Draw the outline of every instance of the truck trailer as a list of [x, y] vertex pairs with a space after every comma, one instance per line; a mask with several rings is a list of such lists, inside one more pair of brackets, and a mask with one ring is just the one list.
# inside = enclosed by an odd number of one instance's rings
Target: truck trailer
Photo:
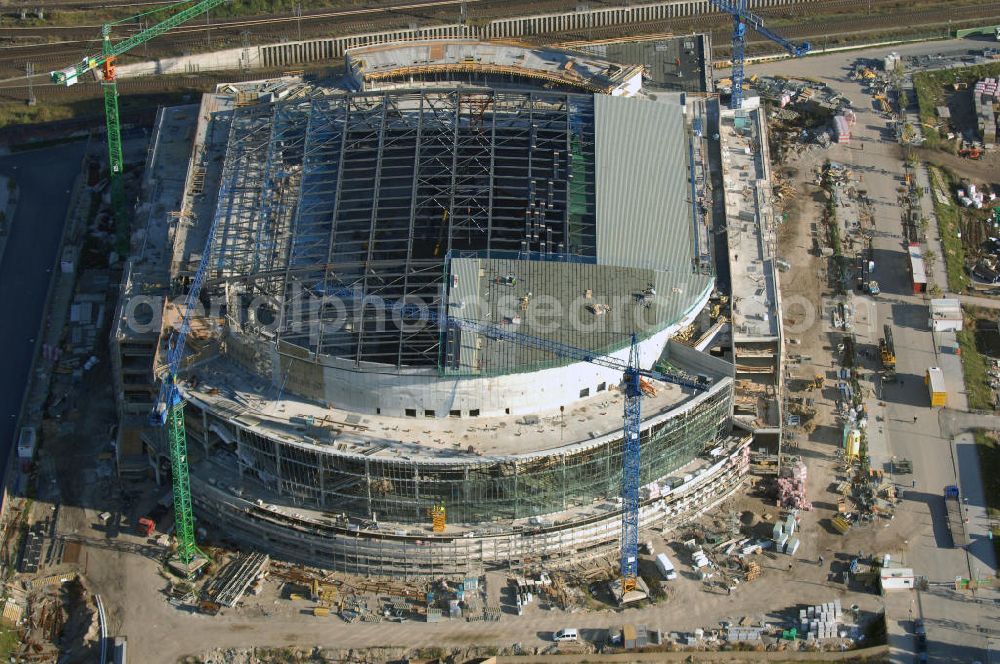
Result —
[[925, 375], [925, 382], [928, 387], [930, 400], [931, 407], [943, 407], [947, 405], [947, 392], [944, 380], [943, 371], [938, 367], [929, 367]]
[[890, 325], [887, 324], [883, 326], [883, 336], [880, 341], [880, 355], [883, 368], [888, 376], [895, 375], [896, 359], [892, 329]]
[[963, 547], [968, 543], [963, 515], [963, 506], [959, 488], [955, 485], [949, 485], [944, 488], [944, 498], [946, 505], [946, 517], [947, 523], [954, 547], [959, 548]]

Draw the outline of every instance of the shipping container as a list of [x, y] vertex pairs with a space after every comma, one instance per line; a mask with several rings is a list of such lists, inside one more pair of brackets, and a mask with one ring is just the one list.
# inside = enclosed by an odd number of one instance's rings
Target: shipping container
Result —
[[928, 387], [930, 400], [931, 407], [942, 407], [947, 405], [947, 392], [944, 379], [943, 372], [939, 367], [929, 367], [925, 375], [925, 382]]

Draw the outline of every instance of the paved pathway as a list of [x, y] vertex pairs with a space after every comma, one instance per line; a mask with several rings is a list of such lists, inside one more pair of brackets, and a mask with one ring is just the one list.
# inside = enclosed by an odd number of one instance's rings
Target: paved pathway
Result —
[[968, 295], [963, 294], [958, 296], [963, 304], [995, 309], [1000, 309], [1000, 299], [994, 298], [989, 298], [980, 296]]
[[948, 408], [940, 410], [939, 419], [942, 429], [947, 435], [954, 436], [962, 432], [974, 429], [983, 429], [1000, 430], [1000, 415], [996, 414], [962, 412]]

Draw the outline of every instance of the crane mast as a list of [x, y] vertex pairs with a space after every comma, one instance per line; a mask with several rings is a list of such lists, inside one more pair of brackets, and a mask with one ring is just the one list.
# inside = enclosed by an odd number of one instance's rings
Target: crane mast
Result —
[[622, 515], [622, 530], [620, 548], [620, 564], [623, 587], [623, 595], [635, 589], [638, 574], [639, 496], [641, 450], [640, 445], [641, 421], [641, 402], [642, 394], [640, 381], [637, 338], [633, 334], [631, 344], [628, 365], [623, 375], [625, 392], [623, 438]]
[[[170, 455], [177, 549], [177, 558], [190, 576], [191, 565], [201, 553], [196, 544], [191, 500], [187, 442], [182, 399], [176, 383], [177, 375], [184, 353], [186, 339], [206, 274], [211, 244], [218, 216], [211, 225], [202, 259], [186, 298], [181, 326], [168, 349], [167, 370], [161, 377], [161, 385], [150, 423], [157, 426], [165, 426]], [[78, 82], [81, 75], [100, 68], [106, 120], [112, 212], [116, 222], [116, 232], [120, 250], [126, 251], [128, 247], [128, 230], [124, 201], [124, 162], [122, 150], [115, 63], [119, 56], [228, 0], [202, 0], [193, 4], [187, 0], [154, 12], [168, 11], [188, 4], [184, 9], [124, 40], [114, 43], [111, 38], [112, 27], [139, 16], [102, 25], [102, 51], [100, 55], [88, 56], [79, 63], [50, 73], [53, 83], [69, 86]]]
[[620, 567], [623, 595], [636, 587], [638, 572], [638, 550], [641, 467], [641, 402], [643, 394], [640, 378], [647, 377], [700, 391], [708, 389], [709, 383], [680, 374], [643, 369], [639, 362], [637, 337], [633, 333], [627, 362], [610, 355], [601, 355], [556, 341], [512, 331], [498, 326], [449, 316], [443, 323], [450, 327], [476, 333], [497, 341], [508, 341], [523, 346], [550, 352], [561, 357], [622, 371], [625, 400], [624, 405], [621, 496], [622, 500], [622, 516], [620, 550]]
[[793, 57], [805, 56], [810, 50], [810, 44], [806, 42], [796, 45], [765, 27], [763, 19], [747, 9], [748, 0], [709, 0], [710, 4], [721, 11], [731, 15], [733, 21], [732, 44], [732, 87], [730, 107], [734, 109], [742, 108], [746, 39], [747, 28], [749, 28], [781, 46]]

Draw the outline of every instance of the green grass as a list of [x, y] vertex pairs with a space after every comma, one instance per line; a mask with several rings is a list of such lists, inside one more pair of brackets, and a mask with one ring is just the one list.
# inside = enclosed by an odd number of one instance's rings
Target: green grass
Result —
[[12, 656], [16, 653], [20, 646], [20, 639], [16, 631], [4, 627], [0, 627], [0, 658], [4, 661], [9, 661]]
[[986, 358], [978, 351], [975, 342], [975, 320], [972, 316], [966, 315], [964, 329], [956, 334], [960, 346], [964, 380], [969, 408], [975, 410], [993, 410], [993, 393], [988, 384], [988, 366]]
[[40, 102], [34, 106], [29, 106], [23, 102], [0, 102], [0, 127], [21, 124], [33, 124], [68, 119], [74, 117], [74, 109], [69, 105]]
[[952, 292], [960, 293], [966, 290], [970, 282], [965, 270], [966, 257], [962, 238], [959, 237], [961, 229], [961, 213], [951, 200], [954, 185], [952, 177], [948, 171], [930, 168], [932, 187], [938, 184], [949, 201], [947, 204], [940, 203], [933, 191], [931, 192], [935, 214], [938, 222], [940, 239], [943, 247], [948, 286]]
[[945, 140], [934, 127], [939, 121], [934, 108], [946, 105], [947, 93], [956, 79], [966, 83], [970, 86], [980, 78], [1000, 76], [1000, 62], [955, 69], [925, 72], [917, 72], [912, 76], [919, 106], [920, 121], [926, 125], [921, 128], [925, 137], [924, 147], [952, 152], [956, 150], [954, 143]]

